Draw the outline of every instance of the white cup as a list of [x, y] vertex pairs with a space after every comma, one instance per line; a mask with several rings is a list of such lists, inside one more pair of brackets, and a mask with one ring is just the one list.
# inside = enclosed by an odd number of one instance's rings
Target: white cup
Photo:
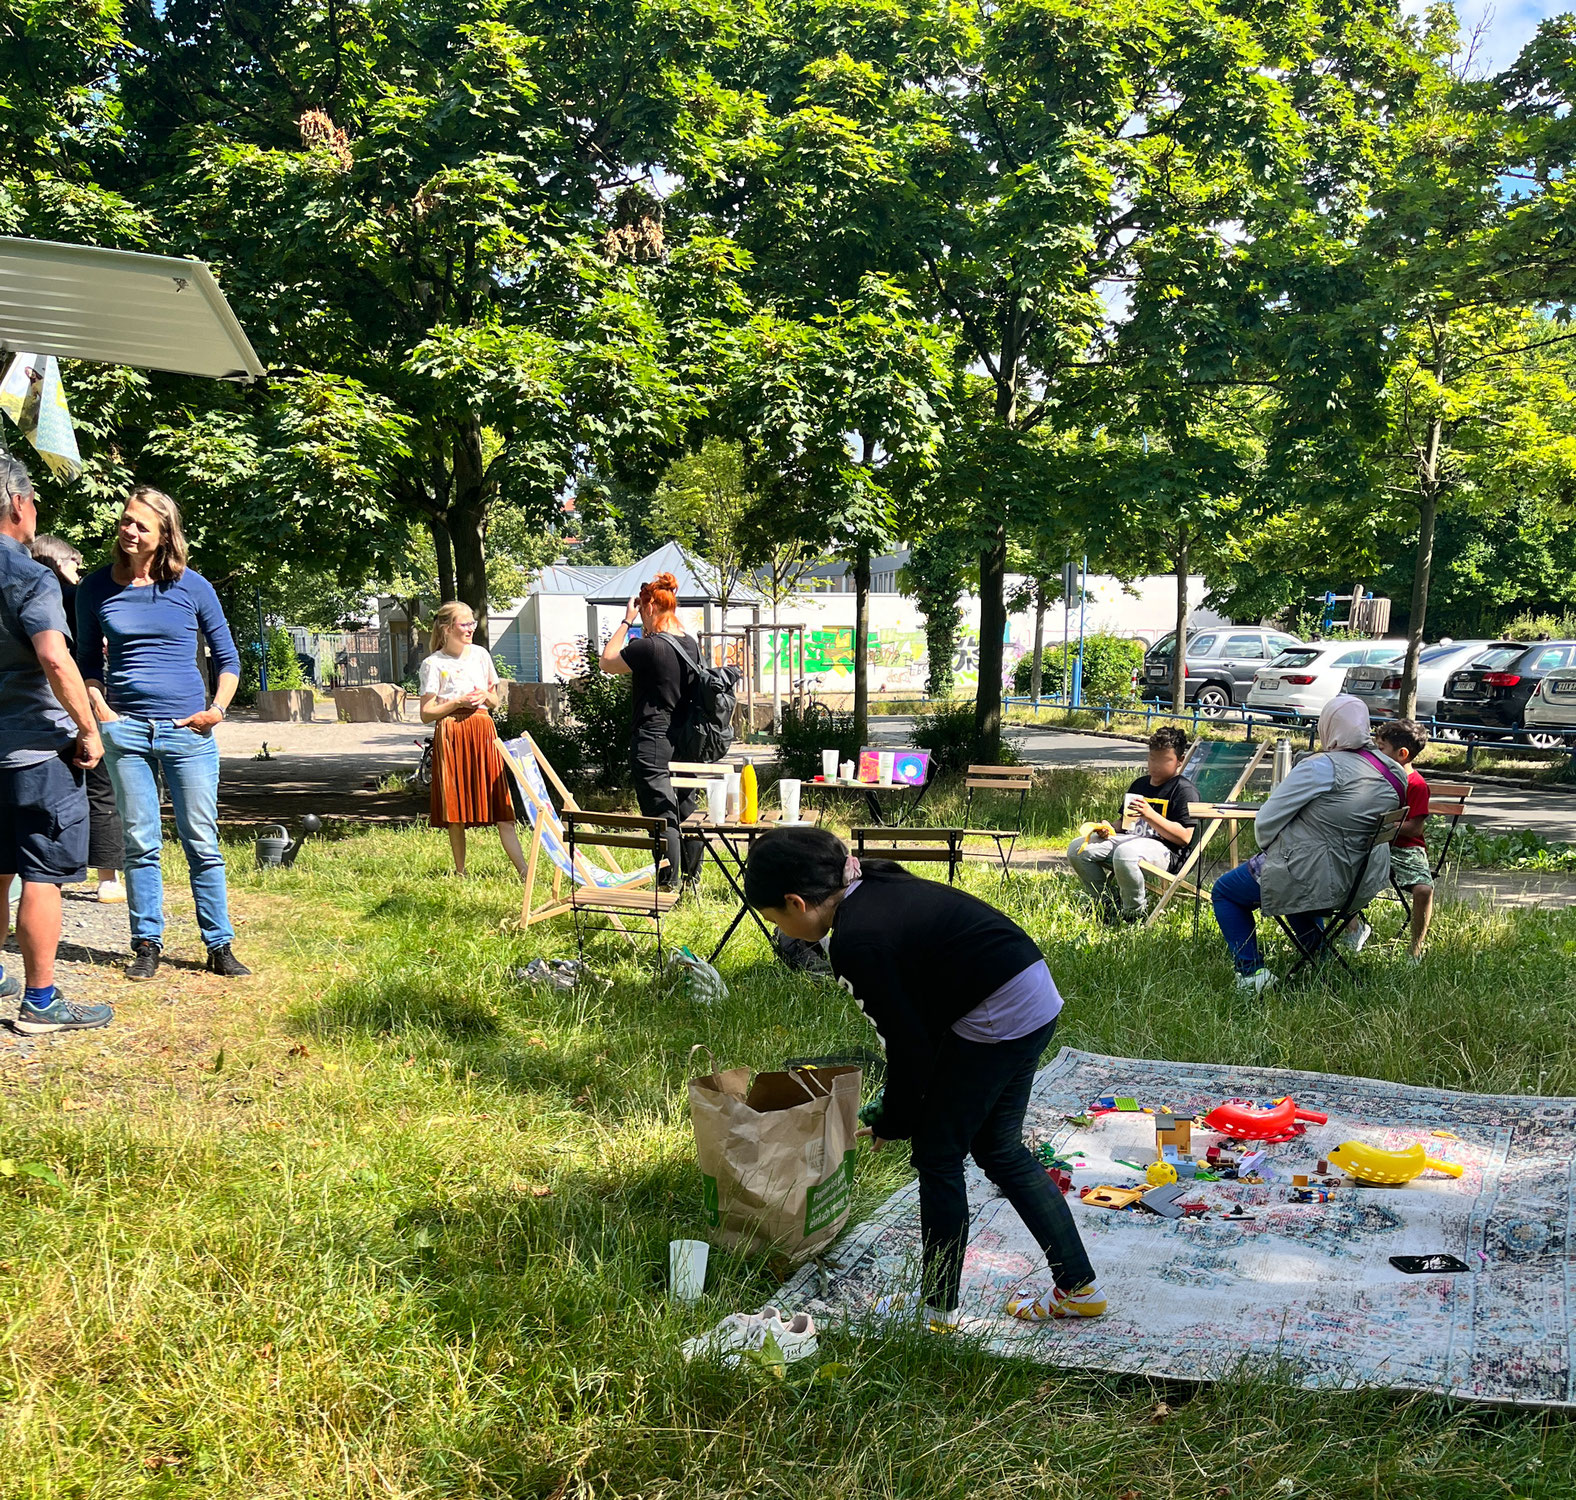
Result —
[[669, 1284], [671, 1295], [680, 1300], [690, 1302], [698, 1300], [703, 1293], [709, 1252], [708, 1242], [699, 1240], [672, 1240], [669, 1249]]
[[838, 753], [836, 749], [822, 751], [821, 757], [822, 763], [822, 773], [825, 780], [834, 782], [838, 776]]
[[741, 779], [742, 773], [738, 771], [730, 771], [727, 776], [727, 817], [737, 820], [741, 813], [742, 804], [741, 799]]
[[706, 781], [706, 796], [709, 821], [716, 826], [726, 822], [727, 784], [726, 779], [718, 778]]
[[855, 779], [856, 764], [852, 760], [841, 762], [840, 775], [840, 780], [851, 782]]
[[781, 822], [786, 823], [797, 823], [800, 818], [800, 805], [802, 784], [800, 780], [785, 778], [778, 782], [781, 811]]
[[892, 785], [895, 761], [895, 752], [881, 750], [878, 754], [878, 775], [879, 783], [883, 785]]

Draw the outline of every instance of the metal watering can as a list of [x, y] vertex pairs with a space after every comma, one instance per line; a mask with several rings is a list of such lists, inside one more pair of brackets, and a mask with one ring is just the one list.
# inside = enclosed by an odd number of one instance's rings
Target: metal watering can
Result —
[[322, 824], [318, 817], [308, 814], [302, 820], [300, 838], [292, 842], [286, 828], [280, 824], [271, 825], [258, 835], [255, 845], [257, 865], [261, 868], [291, 867], [306, 837], [321, 830]]

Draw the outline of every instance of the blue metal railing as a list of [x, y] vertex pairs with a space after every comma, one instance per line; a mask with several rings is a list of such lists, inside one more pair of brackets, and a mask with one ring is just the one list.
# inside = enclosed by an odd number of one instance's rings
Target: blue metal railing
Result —
[[[1143, 717], [1146, 727], [1155, 719], [1190, 719], [1195, 734], [1201, 722], [1211, 725], [1242, 724], [1245, 740], [1253, 740], [1255, 724], [1273, 729], [1277, 725], [1307, 734], [1310, 749], [1315, 747], [1318, 724], [1287, 710], [1250, 709], [1235, 706], [1207, 716], [1194, 703], [1178, 715], [1172, 708], [1149, 702], [1094, 704], [1085, 701], [1074, 709], [1061, 694], [1041, 693], [1039, 706], [1101, 715], [1108, 730], [1114, 716]], [[1440, 738], [1439, 730], [1455, 732], [1447, 743], [1462, 743], [1466, 749], [1465, 767], [1472, 770], [1480, 747], [1501, 745], [1521, 730], [1485, 731], [1481, 725], [1469, 725], [1427, 716], [1416, 721], [1434, 738]], [[1576, 734], [1566, 734], [1558, 752], [1551, 747], [1541, 753], [1568, 753], [1576, 771]], [[1014, 706], [1034, 707], [1032, 698], [1011, 694], [1003, 699], [1004, 710]], [[1539, 754], [1538, 747], [1520, 747]]]

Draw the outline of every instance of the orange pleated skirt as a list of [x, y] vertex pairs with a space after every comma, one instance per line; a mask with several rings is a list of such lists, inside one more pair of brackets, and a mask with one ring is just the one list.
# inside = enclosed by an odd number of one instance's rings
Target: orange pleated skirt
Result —
[[450, 715], [439, 720], [435, 727], [431, 788], [430, 823], [434, 827], [457, 825], [480, 827], [516, 821], [506, 772], [497, 747], [496, 731], [491, 715], [480, 710], [464, 715]]

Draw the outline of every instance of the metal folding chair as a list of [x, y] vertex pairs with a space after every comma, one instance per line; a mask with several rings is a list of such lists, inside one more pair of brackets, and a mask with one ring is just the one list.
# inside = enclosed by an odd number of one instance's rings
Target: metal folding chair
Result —
[[862, 860], [866, 858], [891, 860], [902, 864], [919, 863], [946, 863], [948, 883], [952, 883], [963, 858], [962, 848], [965, 831], [960, 828], [895, 828], [887, 826], [851, 828], [855, 856]]
[[[987, 855], [974, 857], [995, 858], [1001, 863], [1003, 884], [1010, 873], [1010, 859], [1021, 831], [1027, 796], [1033, 785], [1034, 772], [1032, 767], [985, 765], [970, 765], [966, 773], [966, 798], [964, 814], [964, 838], [990, 838], [995, 846], [994, 856]], [[975, 792], [1010, 802], [1016, 798], [1010, 817], [1010, 827], [978, 828], [969, 826]], [[1005, 825], [1009, 819], [1001, 818], [998, 823]]]
[[1294, 932], [1289, 915], [1275, 914], [1274, 920], [1291, 941], [1300, 956], [1285, 977], [1288, 983], [1307, 965], [1323, 957], [1333, 956], [1349, 976], [1355, 979], [1355, 973], [1340, 950], [1339, 939], [1344, 931], [1360, 914], [1359, 896], [1373, 852], [1392, 843], [1407, 813], [1403, 806], [1385, 813], [1380, 820], [1340, 907], [1325, 916], [1324, 925], [1307, 938], [1308, 945]]
[[[655, 935], [658, 971], [662, 964], [662, 920], [678, 901], [678, 892], [659, 888], [604, 887], [577, 884], [570, 887], [568, 904], [574, 921], [578, 954], [583, 961], [586, 931], [618, 929], [630, 937]], [[564, 809], [561, 819], [571, 861], [577, 861], [584, 847], [635, 850], [648, 858], [654, 870], [665, 856], [666, 825], [664, 819]], [[608, 917], [607, 928], [586, 928], [584, 919], [595, 912]], [[650, 928], [629, 928], [623, 924], [631, 919], [650, 923]]]

